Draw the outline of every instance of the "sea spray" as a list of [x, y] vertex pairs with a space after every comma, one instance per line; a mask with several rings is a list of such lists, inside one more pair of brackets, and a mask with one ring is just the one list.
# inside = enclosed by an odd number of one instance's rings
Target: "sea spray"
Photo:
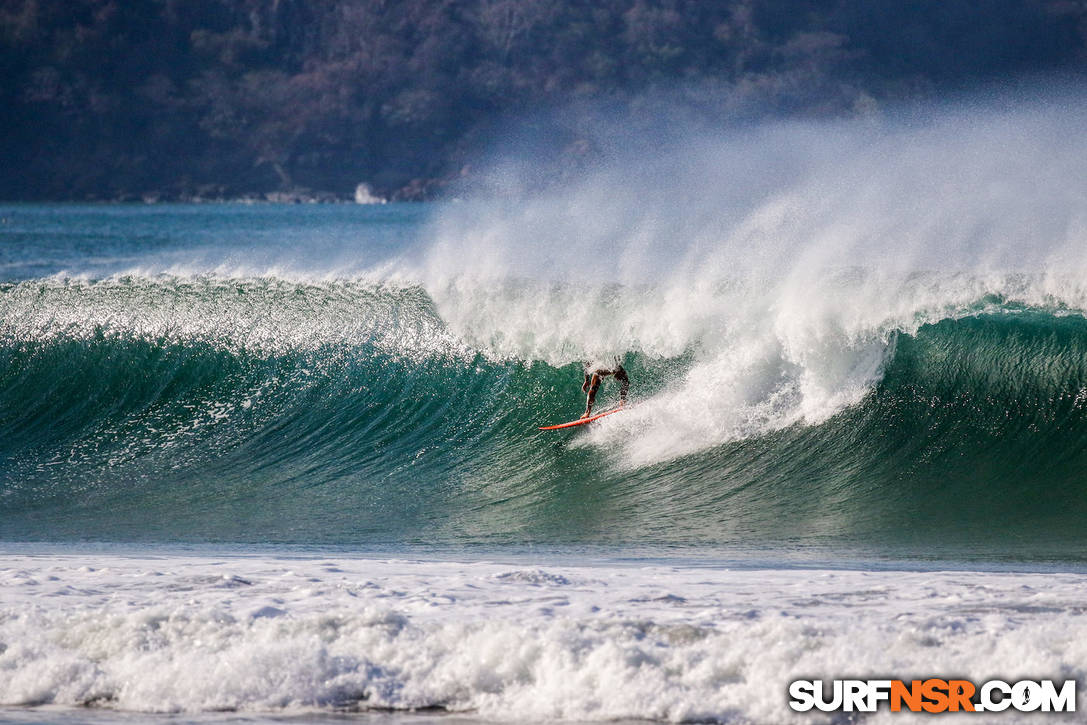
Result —
[[[587, 357], [632, 352], [660, 359], [691, 353], [692, 363], [658, 394], [644, 399], [631, 414], [597, 427], [587, 441], [615, 451], [626, 464], [647, 465], [796, 424], [815, 425], [859, 402], [877, 385], [898, 333], [914, 334], [924, 324], [973, 313], [988, 298], [1048, 309], [1084, 310], [1087, 257], [1087, 186], [1080, 161], [1087, 156], [1087, 115], [1082, 104], [1002, 98], [906, 115], [821, 122], [781, 122], [693, 137], [680, 134], [648, 156], [644, 142], [624, 151], [623, 140], [597, 139], [605, 150], [601, 163], [567, 185], [485, 204], [449, 208], [438, 218], [421, 274], [442, 318], [459, 338], [508, 355], [562, 365]], [[501, 183], [517, 191], [525, 185], [510, 182], [507, 165]], [[501, 196], [501, 184], [487, 187]]]

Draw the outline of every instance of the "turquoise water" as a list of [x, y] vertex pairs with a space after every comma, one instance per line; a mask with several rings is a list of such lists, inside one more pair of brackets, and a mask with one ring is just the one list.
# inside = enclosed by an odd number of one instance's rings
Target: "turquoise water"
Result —
[[[720, 359], [771, 328], [731, 298], [745, 280], [724, 274], [709, 294], [728, 312], [714, 318], [703, 304], [697, 326], [683, 309], [656, 338], [633, 326], [648, 308], [668, 317], [659, 289], [675, 275], [580, 289], [575, 307], [596, 307], [587, 324], [567, 303], [572, 280], [554, 267], [485, 284], [434, 261], [449, 205], [333, 206], [15, 206], [0, 207], [0, 532], [7, 541], [206, 542], [366, 548], [380, 545], [634, 547], [651, 550], [748, 548], [864, 552], [879, 556], [1079, 559], [1087, 505], [1082, 472], [1087, 464], [1087, 323], [1072, 299], [1030, 297], [1030, 273], [982, 283], [956, 270], [952, 286], [931, 270], [910, 276], [902, 289], [925, 289], [925, 301], [904, 318], [884, 315], [820, 344], [817, 354], [796, 355], [780, 342], [755, 363]], [[588, 431], [539, 432], [536, 427], [579, 415], [581, 363], [598, 332], [622, 358], [634, 382], [632, 410]], [[861, 267], [825, 282], [841, 293], [840, 310], [872, 302], [853, 295], [875, 271]], [[821, 408], [813, 414], [812, 371], [819, 372]], [[691, 394], [722, 402], [717, 410], [691, 404]], [[798, 315], [796, 325], [827, 325]], [[496, 261], [476, 258], [469, 270]]]

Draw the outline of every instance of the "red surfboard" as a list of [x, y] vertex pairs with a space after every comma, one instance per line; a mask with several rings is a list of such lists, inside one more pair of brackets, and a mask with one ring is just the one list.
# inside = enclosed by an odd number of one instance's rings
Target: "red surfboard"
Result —
[[623, 410], [622, 406], [592, 416], [561, 424], [549, 426], [541, 426], [538, 430], [555, 430], [575, 427], [591, 423], [601, 418]]

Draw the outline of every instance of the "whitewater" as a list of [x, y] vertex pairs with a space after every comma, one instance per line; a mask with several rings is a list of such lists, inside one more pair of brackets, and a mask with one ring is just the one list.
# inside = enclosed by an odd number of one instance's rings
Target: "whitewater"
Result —
[[[793, 677], [953, 675], [1079, 679], [1087, 670], [1081, 645], [1087, 411], [1087, 104], [1004, 100], [868, 118], [694, 130], [651, 141], [609, 132], [594, 140], [599, 159], [555, 185], [533, 176], [538, 160], [506, 154], [482, 186], [459, 190], [462, 199], [419, 205], [0, 205], [0, 719], [46, 722], [172, 712], [190, 718], [371, 717], [430, 718], [432, 710], [484, 721], [615, 720], [818, 721], [787, 711], [785, 690]], [[632, 380], [630, 409], [574, 432], [536, 430], [580, 415], [583, 361], [620, 356]], [[613, 405], [618, 391], [605, 383], [598, 405]]]
[[[530, 566], [523, 560], [461, 562], [385, 559], [111, 555], [94, 557], [44, 554], [32, 558], [0, 556], [0, 583], [8, 593], [0, 634], [9, 645], [0, 658], [6, 676], [0, 687], [4, 703], [78, 705], [144, 713], [273, 712], [296, 714], [438, 708], [471, 720], [524, 722], [630, 720], [780, 722], [788, 720], [832, 722], [826, 715], [798, 716], [787, 709], [784, 682], [831, 670], [912, 674], [968, 671], [974, 678], [1081, 677], [1086, 645], [1081, 595], [1085, 574], [786, 570], [620, 561]], [[932, 717], [882, 712], [871, 722], [921, 722]]]

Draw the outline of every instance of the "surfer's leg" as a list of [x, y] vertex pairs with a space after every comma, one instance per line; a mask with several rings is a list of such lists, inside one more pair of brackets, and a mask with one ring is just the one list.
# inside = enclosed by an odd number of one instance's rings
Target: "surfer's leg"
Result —
[[593, 373], [591, 379], [588, 390], [586, 409], [582, 417], [585, 418], [590, 416], [595, 400], [597, 392], [600, 386], [601, 378], [597, 373]]
[[616, 380], [620, 382], [620, 406], [625, 405], [630, 383], [629, 378], [624, 368], [620, 366], [614, 373]]

